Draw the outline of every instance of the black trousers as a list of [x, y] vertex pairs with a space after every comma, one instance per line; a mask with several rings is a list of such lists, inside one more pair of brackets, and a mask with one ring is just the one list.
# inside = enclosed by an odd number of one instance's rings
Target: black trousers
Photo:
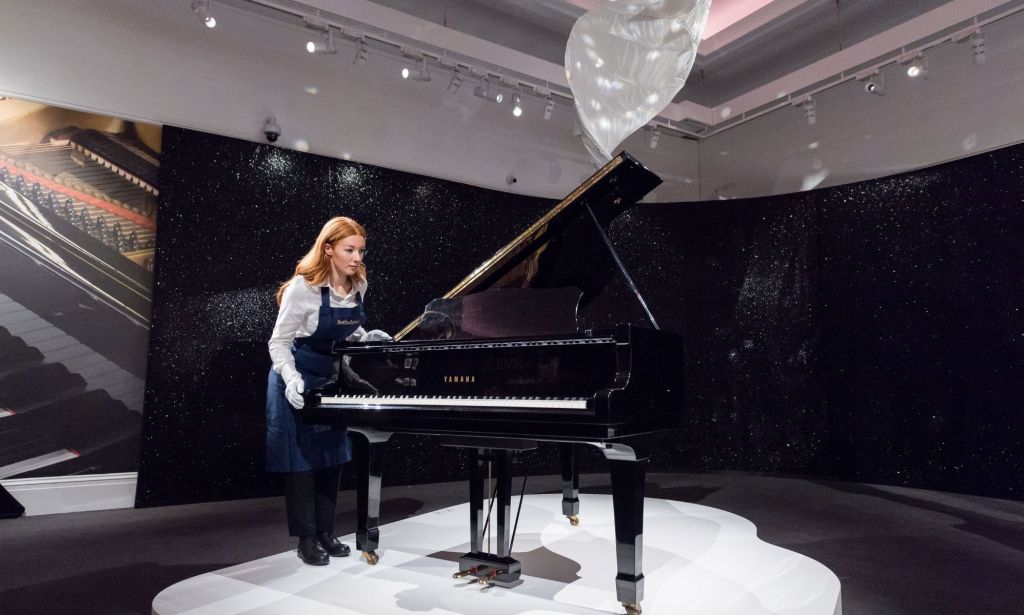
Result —
[[289, 534], [296, 537], [305, 537], [320, 533], [333, 535], [336, 503], [342, 466], [338, 465], [309, 471], [285, 473], [285, 492]]

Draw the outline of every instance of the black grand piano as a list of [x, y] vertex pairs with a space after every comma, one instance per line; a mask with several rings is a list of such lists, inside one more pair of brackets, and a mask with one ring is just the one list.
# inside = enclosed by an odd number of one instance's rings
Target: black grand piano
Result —
[[[481, 583], [509, 587], [519, 584], [520, 566], [511, 554], [511, 454], [548, 442], [558, 443], [562, 462], [563, 512], [574, 526], [579, 522], [578, 480], [572, 447], [588, 444], [600, 448], [610, 467], [615, 520], [618, 598], [629, 613], [639, 613], [643, 590], [642, 557], [643, 500], [646, 463], [641, 447], [655, 435], [675, 428], [681, 415], [684, 395], [682, 378], [683, 340], [660, 330], [605, 234], [610, 221], [660, 183], [661, 179], [624, 152], [605, 165], [522, 234], [491, 257], [443, 297], [429, 303], [421, 316], [386, 343], [337, 346], [339, 378], [331, 387], [307, 392], [303, 421], [347, 428], [353, 436], [357, 494], [357, 547], [370, 564], [378, 562], [380, 493], [384, 448], [393, 432], [441, 436], [442, 443], [471, 449], [473, 461], [469, 467], [471, 552], [462, 556], [456, 577], [477, 576]], [[632, 291], [650, 326], [580, 320], [578, 315], [615, 276]], [[483, 553], [485, 499], [496, 508], [496, 553]], [[484, 478], [490, 469], [497, 478], [493, 493], [484, 494]]]

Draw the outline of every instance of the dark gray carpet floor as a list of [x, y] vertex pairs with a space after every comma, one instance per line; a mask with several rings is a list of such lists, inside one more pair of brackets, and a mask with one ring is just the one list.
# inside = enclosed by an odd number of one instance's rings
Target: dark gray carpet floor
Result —
[[[841, 582], [844, 615], [1024, 614], [1024, 503], [909, 489], [724, 472], [700, 474], [649, 474], [647, 496], [698, 503], [735, 513], [755, 523], [762, 540], [814, 558], [837, 574]], [[156, 508], [79, 513], [0, 520], [0, 615], [75, 613], [81, 615], [149, 614], [153, 597], [167, 586], [189, 577], [287, 550], [294, 544], [287, 534], [281, 497]], [[463, 482], [384, 488], [382, 524], [466, 501], [467, 489]], [[354, 493], [339, 494], [338, 534], [354, 532]], [[610, 492], [606, 475], [594, 474], [580, 478], [583, 492]], [[557, 492], [559, 482], [553, 477], [531, 477], [528, 493]]]

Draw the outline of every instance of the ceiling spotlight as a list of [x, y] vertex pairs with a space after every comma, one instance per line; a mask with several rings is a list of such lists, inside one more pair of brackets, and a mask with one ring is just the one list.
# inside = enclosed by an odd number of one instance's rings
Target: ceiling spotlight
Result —
[[216, 20], [210, 11], [210, 0], [194, 0], [191, 5], [192, 11], [198, 15], [205, 25], [209, 28], [214, 28], [216, 25]]
[[808, 125], [812, 126], [816, 124], [816, 104], [813, 98], [809, 97], [801, 104], [804, 113], [804, 117]]
[[431, 77], [428, 71], [425, 57], [420, 57], [417, 61], [415, 70], [408, 67], [403, 67], [401, 74], [403, 79], [418, 81], [430, 81]]
[[324, 19], [318, 15], [304, 15], [302, 19], [304, 26], [316, 30], [327, 32], [329, 29], [329, 23]]
[[356, 53], [353, 59], [353, 64], [360, 66], [364, 65], [368, 61], [369, 49], [367, 44], [363, 38], [359, 38], [357, 42], [357, 48]]
[[510, 99], [510, 104], [512, 108], [512, 112], [515, 117], [520, 117], [523, 112], [523, 108], [521, 96], [518, 92], [514, 93]]
[[497, 103], [501, 103], [503, 99], [503, 94], [499, 91], [491, 91], [489, 78], [485, 76], [481, 80], [480, 85], [476, 86], [473, 91], [473, 95]]
[[979, 65], [985, 63], [987, 55], [985, 41], [985, 35], [980, 29], [970, 35], [969, 40], [972, 47], [973, 58], [975, 63]]
[[652, 149], [657, 149], [661, 136], [660, 126], [656, 125], [649, 129], [648, 137], [649, 139], [649, 147]]
[[885, 93], [884, 86], [884, 82], [881, 74], [876, 72], [866, 78], [864, 82], [864, 89], [867, 93], [879, 96], [883, 96]]
[[918, 54], [907, 68], [907, 76], [914, 79], [928, 79], [928, 69], [927, 62], [922, 54]]
[[447, 88], [448, 93], [454, 95], [460, 88], [464, 79], [463, 75], [458, 68], [453, 68], [451, 78]]
[[325, 55], [332, 55], [337, 53], [337, 49], [334, 44], [333, 39], [333, 30], [328, 29], [325, 36], [319, 41], [311, 41], [307, 42], [306, 47], [307, 52], [311, 53], [317, 53]]
[[545, 98], [545, 104], [543, 114], [543, 119], [550, 120], [551, 118], [554, 106], [554, 100], [549, 96]]

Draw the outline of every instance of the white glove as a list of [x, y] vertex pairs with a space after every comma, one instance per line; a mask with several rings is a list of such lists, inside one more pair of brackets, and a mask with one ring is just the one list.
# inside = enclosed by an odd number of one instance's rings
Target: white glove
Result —
[[393, 338], [388, 334], [381, 330], [372, 330], [367, 332], [364, 332], [359, 341], [362, 342], [374, 342], [393, 341]]
[[296, 409], [302, 409], [304, 405], [304, 400], [302, 396], [304, 389], [304, 383], [302, 377], [296, 374], [287, 381], [285, 391], [285, 396], [289, 403]]

